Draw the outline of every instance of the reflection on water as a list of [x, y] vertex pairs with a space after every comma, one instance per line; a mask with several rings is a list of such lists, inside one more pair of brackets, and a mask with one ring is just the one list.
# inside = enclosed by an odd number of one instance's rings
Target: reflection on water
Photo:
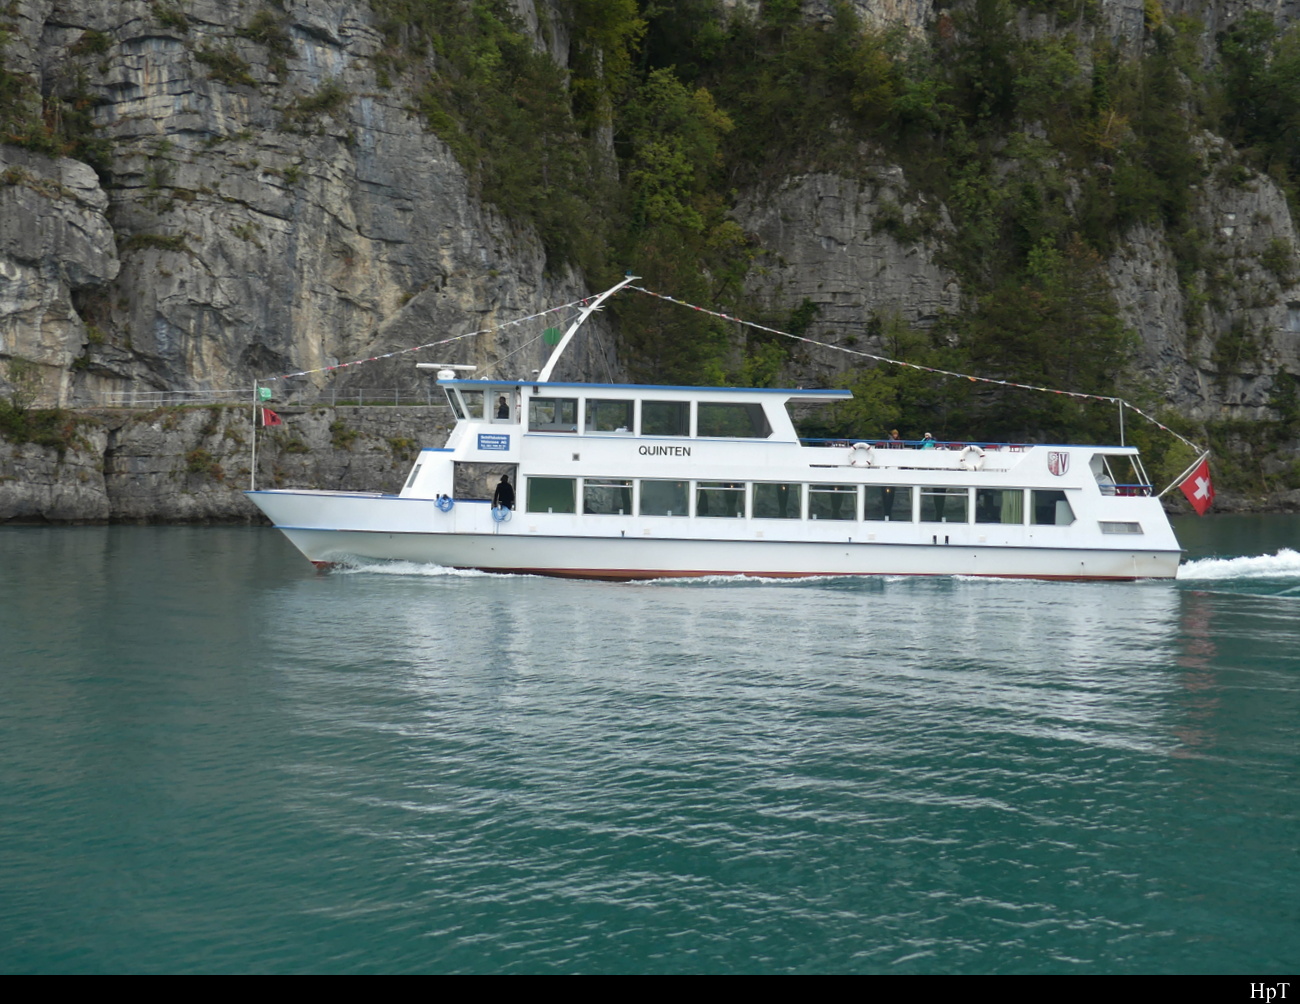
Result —
[[1268, 523], [1261, 550], [1196, 554], [1176, 581], [1122, 584], [933, 579], [583, 583], [389, 564], [318, 575], [273, 531], [242, 528], [0, 528], [0, 634], [11, 656], [0, 680], [0, 912], [0, 966], [6, 971], [487, 971], [1236, 972], [1286, 968], [1293, 942], [1281, 917], [1300, 891], [1294, 847], [1300, 655], [1292, 595], [1300, 568]]

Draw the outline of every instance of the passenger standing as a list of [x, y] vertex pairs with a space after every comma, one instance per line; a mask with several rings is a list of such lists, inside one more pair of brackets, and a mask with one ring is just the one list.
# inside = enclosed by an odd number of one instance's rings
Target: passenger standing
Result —
[[492, 503], [493, 508], [503, 507], [511, 510], [515, 509], [515, 491], [509, 480], [508, 475], [503, 474], [494, 492]]

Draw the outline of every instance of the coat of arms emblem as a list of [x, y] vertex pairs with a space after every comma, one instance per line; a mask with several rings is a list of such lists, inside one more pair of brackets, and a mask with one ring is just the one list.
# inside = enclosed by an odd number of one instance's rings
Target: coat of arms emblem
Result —
[[1054, 451], [1049, 451], [1047, 458], [1047, 465], [1051, 473], [1056, 476], [1060, 476], [1065, 475], [1068, 469], [1070, 456], [1068, 452]]

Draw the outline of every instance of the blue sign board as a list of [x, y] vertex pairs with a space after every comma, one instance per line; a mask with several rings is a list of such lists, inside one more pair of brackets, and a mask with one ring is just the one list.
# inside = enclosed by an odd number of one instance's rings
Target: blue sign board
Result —
[[510, 446], [510, 438], [509, 434], [486, 434], [482, 433], [478, 435], [478, 449], [485, 451], [508, 451]]

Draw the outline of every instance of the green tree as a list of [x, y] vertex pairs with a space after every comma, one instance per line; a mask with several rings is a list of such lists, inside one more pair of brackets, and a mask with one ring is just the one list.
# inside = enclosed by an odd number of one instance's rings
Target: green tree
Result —
[[[994, 377], [1069, 391], [1106, 395], [1114, 394], [1120, 374], [1132, 355], [1133, 335], [1120, 321], [1100, 256], [1075, 235], [1059, 247], [1046, 239], [1034, 248], [1020, 277], [1007, 280], [980, 298], [978, 312], [961, 322], [963, 344], [976, 371]], [[1094, 411], [1068, 396], [1038, 394], [1011, 388], [984, 388], [973, 417], [989, 434], [1014, 439], [1042, 432], [1062, 438], [1088, 424]]]
[[[625, 257], [649, 283], [693, 302], [711, 303], [737, 288], [745, 269], [745, 240], [735, 223], [727, 219], [717, 183], [722, 161], [722, 140], [733, 126], [705, 88], [687, 88], [670, 69], [652, 70], [623, 117], [623, 129], [618, 138], [626, 163], [625, 186], [630, 207], [630, 225], [624, 247]], [[633, 368], [643, 377], [685, 383], [723, 382], [732, 334], [722, 322], [701, 314], [668, 316], [663, 305], [638, 300], [619, 300], [618, 309]]]

